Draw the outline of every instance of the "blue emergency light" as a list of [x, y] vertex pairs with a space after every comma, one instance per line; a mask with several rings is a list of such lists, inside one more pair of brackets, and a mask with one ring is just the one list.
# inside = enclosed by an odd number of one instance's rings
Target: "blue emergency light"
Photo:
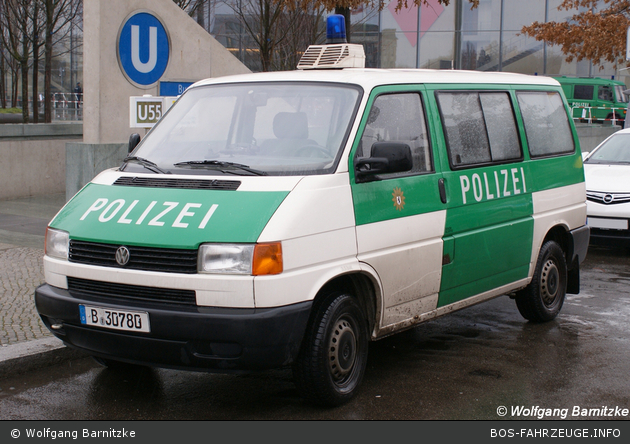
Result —
[[345, 17], [340, 14], [334, 14], [327, 17], [327, 44], [343, 43], [347, 43], [346, 36], [345, 21]]

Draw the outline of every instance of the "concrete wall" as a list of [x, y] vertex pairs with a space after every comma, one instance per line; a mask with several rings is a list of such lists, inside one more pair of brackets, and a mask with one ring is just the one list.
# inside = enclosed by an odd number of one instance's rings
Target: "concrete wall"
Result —
[[66, 143], [82, 139], [82, 124], [1, 124], [0, 129], [0, 200], [60, 193], [64, 193], [66, 189], [66, 165], [65, 161]]
[[65, 181], [65, 186], [66, 200], [68, 200], [75, 194], [94, 177], [99, 173], [107, 169], [120, 166], [128, 151], [128, 144], [101, 144], [67, 143], [65, 155], [66, 156], [65, 167], [66, 174]]
[[617, 126], [592, 125], [576, 123], [576, 129], [579, 137], [581, 149], [582, 152], [589, 152], [610, 135], [621, 129], [621, 127]]

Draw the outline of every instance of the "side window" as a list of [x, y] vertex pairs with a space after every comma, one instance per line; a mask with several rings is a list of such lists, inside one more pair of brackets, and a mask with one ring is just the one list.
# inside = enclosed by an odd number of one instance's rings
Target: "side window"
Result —
[[598, 99], [606, 101], [613, 101], [613, 92], [611, 87], [609, 86], [600, 86], [598, 89]]
[[[419, 173], [433, 171], [432, 164], [424, 114], [420, 95], [416, 93], [384, 94], [377, 97], [370, 110], [367, 124], [361, 137], [360, 144], [357, 154], [358, 157], [370, 157], [373, 144], [377, 142], [398, 142], [407, 144], [411, 148], [413, 163], [411, 173]], [[410, 174], [408, 172], [398, 174], [386, 175], [385, 177]]]
[[531, 157], [539, 157], [573, 153], [575, 149], [574, 141], [567, 114], [560, 94], [555, 92], [544, 92], [522, 91], [517, 93], [518, 100], [525, 128], [530, 153]]
[[574, 85], [574, 93], [573, 98], [576, 100], [593, 100], [594, 90], [594, 85]]
[[512, 105], [508, 92], [503, 92], [455, 91], [457, 92], [440, 92], [436, 94], [440, 110], [450, 163], [453, 168], [522, 159], [522, 154]]

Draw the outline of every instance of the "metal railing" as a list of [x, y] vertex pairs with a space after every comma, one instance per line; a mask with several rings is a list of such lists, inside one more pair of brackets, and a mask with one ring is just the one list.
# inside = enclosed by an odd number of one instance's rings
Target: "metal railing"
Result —
[[[623, 107], [595, 107], [573, 106], [572, 109], [572, 117], [574, 120], [587, 121], [589, 124], [595, 122], [606, 122], [610, 121], [613, 125], [617, 125], [617, 121], [624, 121], [626, 116], [627, 108]], [[610, 112], [611, 118], [605, 117], [607, 118], [595, 117], [593, 115], [593, 110], [609, 110]], [[577, 115], [575, 114], [577, 109]]]
[[82, 120], [83, 104], [83, 94], [58, 92], [52, 94], [52, 120], [70, 121]]

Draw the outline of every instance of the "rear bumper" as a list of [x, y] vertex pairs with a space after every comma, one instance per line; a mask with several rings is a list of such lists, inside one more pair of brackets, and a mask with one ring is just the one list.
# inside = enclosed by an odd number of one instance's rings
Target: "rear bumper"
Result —
[[[36, 307], [43, 321], [53, 334], [69, 346], [82, 350], [91, 355], [126, 362], [159, 367], [206, 371], [232, 372], [261, 370], [286, 366], [292, 362], [298, 353], [308, 320], [312, 301], [287, 306], [259, 309], [244, 309], [197, 307], [174, 307], [163, 304], [151, 304], [131, 306], [85, 299], [71, 295], [67, 290], [44, 284], [35, 290]], [[79, 304], [95, 305], [109, 308], [148, 312], [151, 326], [151, 333], [123, 332], [97, 327], [82, 325], [80, 321]], [[51, 329], [51, 324], [60, 324], [61, 328]]]

